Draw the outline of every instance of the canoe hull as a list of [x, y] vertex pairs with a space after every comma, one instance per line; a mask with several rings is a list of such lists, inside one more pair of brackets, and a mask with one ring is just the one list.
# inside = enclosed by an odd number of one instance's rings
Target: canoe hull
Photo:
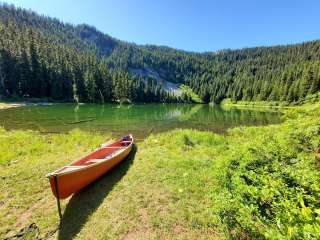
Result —
[[[74, 193], [77, 192], [83, 188], [99, 178], [118, 164], [128, 156], [132, 148], [132, 144], [131, 144], [118, 154], [111, 158], [107, 160], [97, 164], [93, 164], [77, 170], [68, 172], [61, 174], [53, 174], [49, 176], [49, 179], [52, 191], [55, 197], [60, 199], [64, 199], [68, 197]], [[57, 194], [56, 187], [56, 183], [57, 185], [58, 192]]]

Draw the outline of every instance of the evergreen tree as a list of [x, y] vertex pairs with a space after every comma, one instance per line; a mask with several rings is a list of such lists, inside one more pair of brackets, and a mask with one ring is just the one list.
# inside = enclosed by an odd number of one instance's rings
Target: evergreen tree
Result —
[[225, 98], [231, 98], [235, 101], [240, 100], [252, 100], [297, 101], [320, 90], [320, 40], [293, 45], [272, 47], [262, 47], [234, 50], [225, 50], [214, 53], [206, 53], [200, 54], [181, 51], [166, 47], [146, 46], [141, 46], [116, 40], [92, 27], [87, 25], [73, 26], [48, 17], [40, 16], [30, 11], [16, 8], [6, 4], [0, 4], [0, 94], [12, 96], [46, 97], [54, 100], [90, 102], [109, 102], [124, 99], [136, 102], [160, 102], [191, 101], [185, 96], [178, 97], [163, 89], [161, 81], [168, 81], [189, 86], [206, 103], [212, 101], [218, 103]]

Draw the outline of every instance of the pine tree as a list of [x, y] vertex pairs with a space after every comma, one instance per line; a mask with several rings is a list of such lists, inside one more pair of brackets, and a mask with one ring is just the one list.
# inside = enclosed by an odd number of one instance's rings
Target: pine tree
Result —
[[19, 94], [19, 96], [23, 97], [26, 93], [29, 94], [25, 91], [30, 87], [28, 85], [32, 77], [31, 72], [31, 68], [29, 60], [25, 48], [22, 48], [21, 59], [20, 57], [19, 66], [20, 72], [19, 70], [20, 75]]
[[304, 70], [303, 73], [300, 85], [299, 93], [299, 97], [302, 98], [306, 96], [310, 89], [315, 77], [314, 74], [313, 70], [309, 64]]
[[30, 95], [36, 97], [40, 97], [41, 88], [40, 67], [39, 59], [37, 51], [35, 44], [35, 41], [33, 35], [34, 34], [32, 30], [29, 31], [30, 47], [30, 53], [31, 73], [31, 78], [30, 78], [27, 80], [27, 84], [29, 89], [28, 93], [30, 93]]

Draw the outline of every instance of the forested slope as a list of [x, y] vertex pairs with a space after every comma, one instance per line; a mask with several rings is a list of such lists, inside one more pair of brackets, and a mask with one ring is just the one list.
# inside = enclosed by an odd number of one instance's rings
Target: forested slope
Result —
[[4, 4], [0, 7], [0, 90], [3, 95], [25, 96], [41, 98], [45, 97], [55, 100], [93, 102], [108, 102], [125, 99], [136, 102], [165, 102], [190, 101], [188, 97], [183, 95], [178, 96], [162, 87], [168, 82], [188, 85], [205, 102], [219, 102], [226, 97], [235, 100], [258, 101], [262, 100], [295, 102], [320, 90], [320, 41], [313, 41], [300, 44], [283, 46], [250, 48], [237, 50], [224, 50], [212, 53], [195, 53], [176, 50], [171, 48], [148, 45], [142, 46], [118, 40], [100, 32], [93, 27], [84, 24], [76, 26], [63, 23], [56, 19], [38, 15], [32, 12]]

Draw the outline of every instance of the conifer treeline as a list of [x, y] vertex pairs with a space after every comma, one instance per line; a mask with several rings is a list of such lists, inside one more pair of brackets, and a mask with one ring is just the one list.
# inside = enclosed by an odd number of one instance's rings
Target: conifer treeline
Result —
[[[152, 48], [152, 51], [147, 51], [143, 48], [138, 50], [131, 47], [130, 54], [125, 54], [125, 49], [121, 51], [122, 56], [125, 55], [129, 56], [127, 61], [129, 66], [142, 67], [146, 65], [161, 72], [164, 78], [176, 82], [181, 82], [191, 87], [201, 98], [205, 102], [214, 102], [218, 103], [225, 98], [231, 98], [235, 100], [260, 101], [286, 101], [291, 102], [303, 99], [306, 95], [315, 93], [320, 90], [320, 41], [313, 41], [305, 43], [293, 45], [272, 47], [261, 47], [237, 50], [226, 50], [215, 53], [210, 53], [200, 54], [181, 52], [175, 50], [163, 48]], [[115, 57], [111, 55], [108, 59], [124, 59], [120, 57]]]
[[97, 58], [95, 51], [90, 50], [81, 52], [62, 44], [53, 44], [40, 32], [35, 29], [19, 25], [14, 21], [0, 23], [0, 90], [4, 95], [24, 97], [43, 98], [49, 98], [54, 100], [69, 101], [94, 102], [110, 102], [118, 100], [125, 100], [139, 102], [169, 102], [181, 100], [167, 93], [153, 80], [146, 81], [143, 79], [129, 75], [126, 71], [120, 69], [112, 70], [108, 66], [106, 58]]
[[[120, 41], [98, 31], [94, 28], [86, 25], [75, 26], [62, 23], [56, 19], [40, 16], [30, 11], [20, 9], [4, 4], [0, 6], [0, 94], [42, 98], [46, 97], [56, 100], [90, 102], [108, 102], [124, 99], [136, 102], [172, 102], [188, 100], [185, 96], [179, 97], [173, 96], [163, 89], [156, 80], [157, 76], [165, 80], [177, 83], [183, 83], [191, 87], [201, 98], [205, 102], [218, 102], [227, 97], [237, 100], [278, 100], [291, 102], [303, 99], [306, 95], [314, 93], [320, 90], [320, 41], [315, 41], [294, 45], [271, 47], [264, 47], [235, 50], [226, 50], [215, 53], [208, 53], [200, 54], [181, 51], [165, 47], [147, 46], [141, 46]], [[136, 71], [157, 73], [156, 76], [146, 74], [138, 75], [132, 74]]]

